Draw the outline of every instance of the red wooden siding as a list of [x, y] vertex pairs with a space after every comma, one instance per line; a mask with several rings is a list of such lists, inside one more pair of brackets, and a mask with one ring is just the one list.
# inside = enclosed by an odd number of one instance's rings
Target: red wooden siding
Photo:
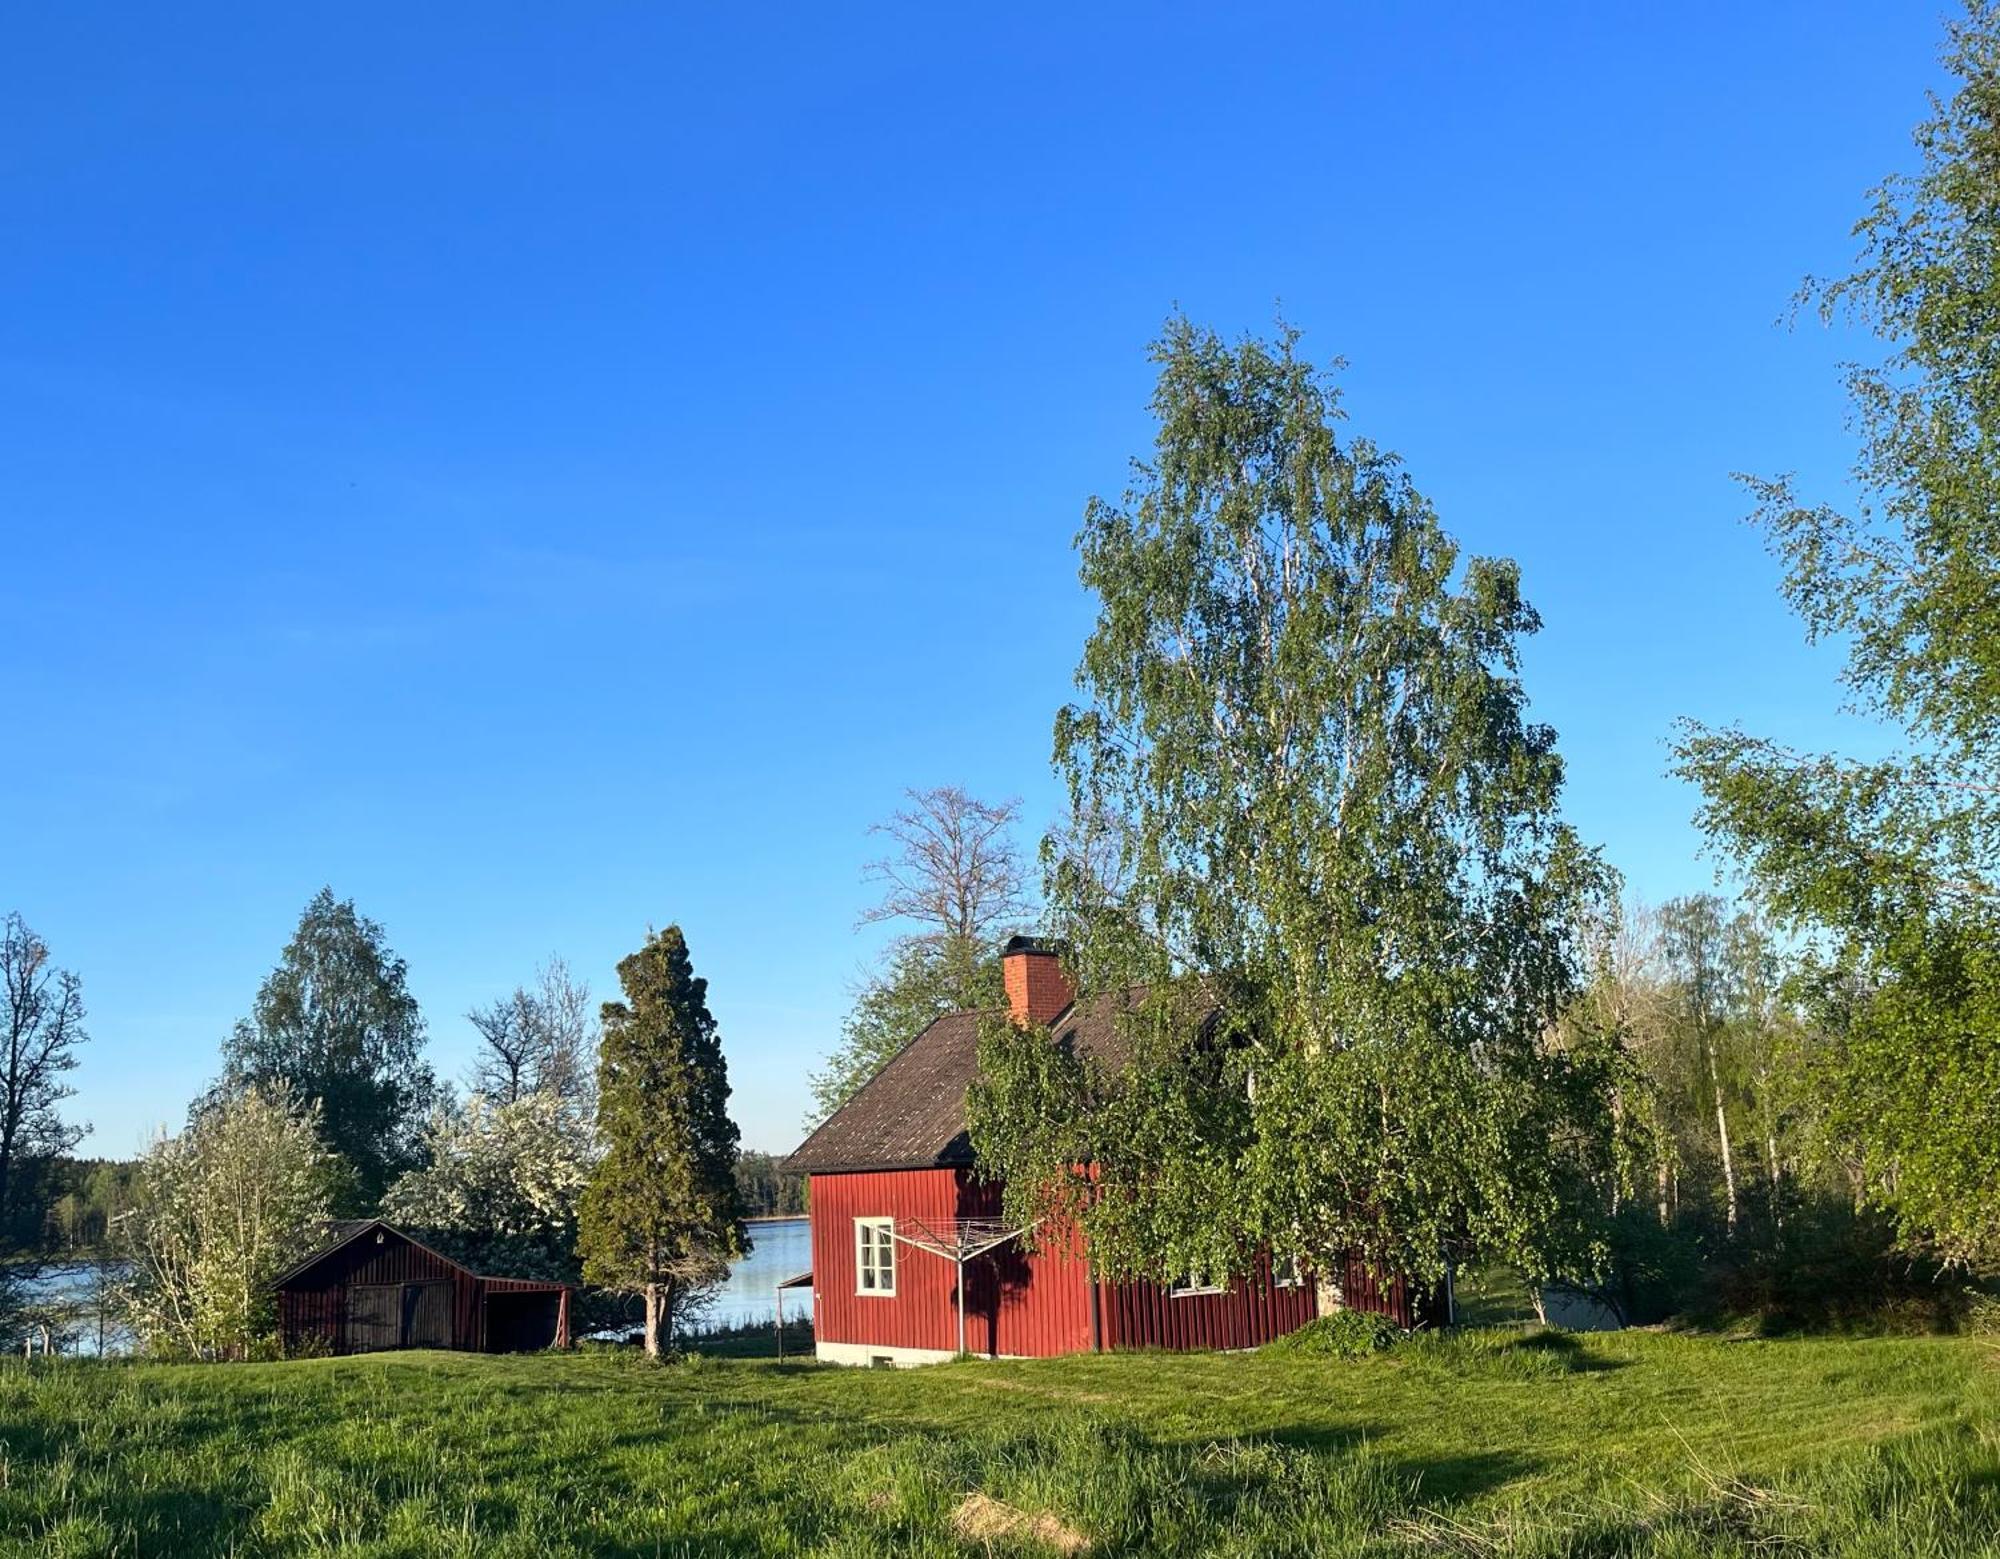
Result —
[[350, 1289], [356, 1286], [449, 1283], [449, 1347], [474, 1351], [486, 1349], [486, 1298], [489, 1293], [560, 1293], [556, 1346], [568, 1346], [569, 1297], [561, 1285], [529, 1280], [484, 1278], [390, 1229], [365, 1233], [288, 1278], [277, 1294], [281, 1340], [288, 1354], [318, 1349], [340, 1354], [350, 1351], [347, 1321]]
[[[957, 1347], [956, 1267], [950, 1260], [898, 1242], [894, 1296], [858, 1293], [854, 1220], [869, 1217], [944, 1219], [998, 1214], [998, 1187], [979, 1185], [964, 1171], [945, 1168], [811, 1176], [810, 1190], [815, 1332], [822, 1341], [953, 1352]], [[974, 1353], [1039, 1357], [1091, 1349], [1091, 1286], [1082, 1260], [1049, 1252], [1028, 1256], [1012, 1245], [966, 1263], [967, 1348]]]
[[[1143, 1281], [1093, 1282], [1076, 1240], [1065, 1251], [1027, 1256], [1011, 1245], [966, 1264], [967, 1348], [974, 1353], [1042, 1357], [1097, 1349], [1227, 1349], [1259, 1346], [1298, 1328], [1318, 1313], [1314, 1280], [1279, 1286], [1263, 1260], [1258, 1273], [1215, 1294], [1172, 1295], [1168, 1286]], [[816, 1335], [825, 1342], [948, 1351], [958, 1347], [954, 1263], [898, 1242], [895, 1292], [891, 1297], [858, 1292], [854, 1222], [869, 1217], [936, 1219], [999, 1214], [999, 1187], [979, 1184], [964, 1170], [939, 1168], [812, 1175], [809, 1185]], [[1358, 1259], [1348, 1261], [1342, 1291], [1347, 1307], [1386, 1315], [1405, 1329], [1425, 1324], [1435, 1313], [1402, 1277], [1381, 1281]]]
[[1105, 1284], [1103, 1305], [1106, 1348], [1230, 1349], [1260, 1346], [1299, 1327], [1316, 1315], [1316, 1296], [1310, 1282], [1280, 1287], [1272, 1285], [1267, 1262], [1262, 1262], [1254, 1279], [1237, 1279], [1220, 1293], [1173, 1295], [1169, 1286], [1142, 1281]]

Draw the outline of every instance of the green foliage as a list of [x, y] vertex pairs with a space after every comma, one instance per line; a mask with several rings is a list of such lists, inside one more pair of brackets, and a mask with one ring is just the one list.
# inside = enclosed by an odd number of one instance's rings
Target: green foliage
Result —
[[922, 1556], [1047, 1553], [1026, 1536], [971, 1536], [968, 1511], [1001, 1521], [1043, 1518], [1090, 1541], [1092, 1554], [1393, 1559], [1466, 1554], [1502, 1559], [1748, 1559], [1757, 1554], [1973, 1559], [2000, 1547], [2000, 1500], [1990, 1443], [2000, 1384], [1978, 1340], [1733, 1342], [1642, 1334], [1578, 1337], [1489, 1333], [1414, 1339], [1381, 1356], [1336, 1366], [1282, 1354], [1105, 1357], [878, 1372], [714, 1360], [695, 1370], [642, 1369], [631, 1349], [502, 1358], [423, 1353], [228, 1368], [0, 1361], [7, 1476], [0, 1480], [0, 1553], [493, 1555], [498, 1559], [595, 1554]]
[[741, 1205], [746, 1216], [779, 1216], [802, 1215], [807, 1211], [807, 1176], [782, 1171], [778, 1168], [779, 1160], [774, 1154], [745, 1149], [738, 1156], [735, 1173]]
[[1680, 771], [1702, 787], [1704, 828], [1741, 861], [1753, 889], [1786, 924], [1808, 933], [1798, 987], [1831, 1041], [1821, 1061], [1830, 1153], [1898, 1223], [1905, 1241], [1975, 1265], [2000, 1255], [2000, 911], [1996, 911], [1995, 844], [2000, 838], [2000, 421], [2000, 178], [2000, 12], [1978, 0], [1951, 29], [1946, 61], [1960, 85], [1917, 132], [1920, 170], [1884, 181], [1857, 229], [1861, 261], [1852, 275], [1805, 289], [1826, 315], [1856, 319], [1885, 343], [1881, 361], [1851, 366], [1846, 377], [1860, 446], [1853, 475], [1859, 502], [1846, 512], [1802, 499], [1789, 479], [1754, 482], [1759, 518], [1786, 568], [1782, 589], [1812, 636], [1846, 646], [1846, 681], [1858, 708], [1904, 727], [1912, 751], [1867, 764], [1798, 753], [1741, 731], [1686, 726], [1678, 751]]
[[1403, 1338], [1402, 1330], [1386, 1317], [1353, 1309], [1346, 1309], [1316, 1319], [1267, 1345], [1268, 1351], [1309, 1356], [1359, 1359], [1391, 1348]]
[[605, 1149], [580, 1203], [579, 1244], [586, 1280], [605, 1288], [647, 1296], [647, 1351], [656, 1353], [679, 1310], [726, 1275], [728, 1262], [746, 1249], [735, 1169], [740, 1134], [726, 1111], [730, 1085], [715, 1022], [706, 1005], [707, 981], [695, 976], [685, 937], [678, 926], [669, 926], [619, 963], [618, 975], [627, 1000], [603, 1006], [598, 1088], [598, 1127]]
[[[1518, 644], [1539, 625], [1511, 561], [1464, 557], [1392, 455], [1342, 429], [1337, 392], [1295, 352], [1295, 334], [1233, 346], [1177, 318], [1155, 348], [1157, 444], [1122, 501], [1091, 500], [1079, 539], [1083, 580], [1100, 602], [1077, 676], [1087, 702], [1058, 717], [1055, 754], [1092, 849], [1054, 846], [1050, 906], [1085, 992], [1146, 987], [1131, 1026], [1132, 1065], [1101, 1076], [1048, 1051], [1046, 1036], [992, 1026], [973, 1112], [976, 1151], [1006, 1182], [1013, 1216], [1071, 1213], [1088, 1225], [1094, 1259], [1110, 1272], [1243, 1272], [1260, 1246], [1322, 1266], [1328, 1253], [1356, 1249], [1388, 1267], [1436, 1277], [1451, 1253], [1490, 1249], [1535, 1270], [1589, 1270], [1603, 1257], [1597, 1219], [1618, 1171], [1611, 1097], [1624, 1065], [1616, 1031], [1555, 1032], [1580, 977], [1579, 929], [1608, 888], [1608, 873], [1558, 817], [1562, 769], [1552, 730], [1527, 719]], [[1191, 1016], [1213, 999], [1219, 1022], [1198, 1032]]]
[[224, 1050], [224, 1090], [254, 1087], [289, 1092], [317, 1107], [327, 1145], [353, 1168], [352, 1189], [344, 1198], [343, 1213], [371, 1212], [395, 1175], [419, 1163], [421, 1131], [439, 1090], [423, 1055], [424, 1023], [407, 985], [406, 964], [387, 947], [382, 927], [324, 888], [309, 903], [277, 967], [261, 985], [250, 1018], [238, 1023]]
[[129, 1312], [143, 1348], [155, 1354], [202, 1359], [239, 1359], [270, 1353], [276, 1323], [271, 1282], [310, 1249], [327, 1216], [340, 1180], [339, 1167], [325, 1146], [316, 1108], [252, 1085], [198, 1108], [180, 1135], [160, 1138], [141, 1162], [139, 1207], [131, 1223], [130, 1245], [135, 1268]]
[[868, 975], [856, 993], [852, 1007], [842, 1026], [842, 1044], [810, 1082], [814, 1108], [808, 1126], [815, 1126], [836, 1110], [931, 1022], [950, 1012], [996, 1006], [1003, 998], [998, 946], [971, 944], [939, 936], [900, 938], [890, 949], [882, 968]]
[[84, 1136], [88, 1128], [63, 1120], [59, 1106], [76, 1091], [65, 1080], [78, 1063], [77, 1049], [87, 1041], [80, 981], [74, 973], [54, 967], [48, 945], [15, 912], [0, 916], [0, 1247], [37, 1244], [49, 1198], [45, 1184], [46, 1170]]
[[72, 1257], [104, 1252], [112, 1243], [113, 1222], [135, 1204], [139, 1164], [112, 1160], [62, 1158], [50, 1162], [43, 1171], [41, 1196], [48, 1203], [42, 1246], [51, 1254]]

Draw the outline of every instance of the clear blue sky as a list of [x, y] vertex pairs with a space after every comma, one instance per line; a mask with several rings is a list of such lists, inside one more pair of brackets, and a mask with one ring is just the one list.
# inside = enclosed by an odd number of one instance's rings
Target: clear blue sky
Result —
[[353, 7], [12, 7], [0, 64], [0, 590], [0, 908], [18, 907], [84, 977], [94, 1035], [73, 1106], [98, 1128], [84, 1150], [123, 1155], [182, 1113], [312, 893], [324, 882], [384, 923], [426, 1011], [439, 1070], [456, 1076], [469, 1052], [464, 1013], [562, 952], [600, 991], [649, 924], [679, 920], [713, 989], [747, 1144], [785, 1150], [872, 936], [855, 933], [868, 826], [910, 785], [955, 782], [1050, 813], [1049, 731], [1089, 619], [1070, 548], [1081, 510], [1148, 441], [1146, 344], [1171, 306], [1232, 333], [1268, 325], [1279, 302], [1317, 355], [1346, 355], [1354, 426], [1399, 450], [1469, 548], [1516, 556], [1547, 625], [1527, 668], [1537, 713], [1562, 731], [1572, 819], [1653, 899], [1711, 883], [1663, 745], [1677, 714], [1832, 741], [1835, 658], [1803, 647], [1728, 473], [1792, 469], [1831, 484], [1846, 466], [1834, 339], [1775, 323], [1803, 272], [1841, 268], [1866, 187], [1898, 165], [1937, 72], [1938, 13], [1906, 3], [1741, 6]]

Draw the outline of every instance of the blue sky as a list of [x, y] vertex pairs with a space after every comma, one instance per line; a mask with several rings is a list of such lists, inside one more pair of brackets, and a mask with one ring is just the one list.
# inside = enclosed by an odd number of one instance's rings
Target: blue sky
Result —
[[856, 933], [868, 828], [908, 786], [952, 782], [1050, 814], [1049, 730], [1090, 618], [1070, 547], [1087, 496], [1117, 490], [1148, 437], [1146, 344], [1173, 306], [1233, 334], [1287, 314], [1316, 356], [1345, 355], [1353, 426], [1398, 450], [1469, 549], [1515, 556], [1546, 622], [1526, 674], [1572, 765], [1568, 812], [1651, 899], [1709, 885], [1686, 789], [1663, 776], [1670, 723], [1683, 713], [1815, 743], [1868, 739], [1836, 722], [1835, 656], [1803, 646], [1729, 473], [1792, 470], [1830, 491], [1846, 466], [1835, 337], [1777, 323], [1802, 274], [1842, 268], [1866, 188], [1899, 165], [1937, 72], [1938, 14], [1923, 5], [1821, 3], [1747, 6], [447, 7], [11, 7], [0, 70], [0, 653], [9, 669], [0, 769], [0, 890], [84, 977], [94, 1039], [76, 1078], [91, 1151], [122, 1155], [180, 1116], [312, 893], [324, 882], [384, 923], [428, 1016], [439, 1070], [463, 1069], [467, 1010], [560, 952], [602, 992], [649, 924], [679, 920], [713, 989], [747, 1144], [785, 1150], [874, 934]]

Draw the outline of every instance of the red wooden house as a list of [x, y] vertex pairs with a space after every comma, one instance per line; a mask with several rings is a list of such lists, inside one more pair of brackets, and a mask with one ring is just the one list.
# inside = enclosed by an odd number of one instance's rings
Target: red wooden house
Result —
[[[1028, 1254], [999, 1217], [999, 1187], [975, 1177], [965, 1109], [965, 1091], [975, 1076], [979, 1012], [942, 1016], [916, 1037], [785, 1161], [785, 1169], [808, 1174], [817, 1356], [834, 1363], [905, 1365], [947, 1360], [962, 1351], [1001, 1358], [1137, 1348], [1239, 1348], [1260, 1345], [1296, 1328], [1316, 1314], [1316, 1287], [1296, 1274], [1262, 1270], [1223, 1286], [1098, 1280], [1079, 1246]], [[1111, 1059], [1121, 1043], [1112, 1000], [1077, 1004], [1052, 948], [1017, 936], [1002, 955], [1009, 1008], [1018, 1021], [1048, 1025], [1058, 1042]], [[1402, 1279], [1379, 1285], [1359, 1261], [1344, 1274], [1345, 1303], [1388, 1315], [1407, 1328], [1421, 1319], [1415, 1297]]]

